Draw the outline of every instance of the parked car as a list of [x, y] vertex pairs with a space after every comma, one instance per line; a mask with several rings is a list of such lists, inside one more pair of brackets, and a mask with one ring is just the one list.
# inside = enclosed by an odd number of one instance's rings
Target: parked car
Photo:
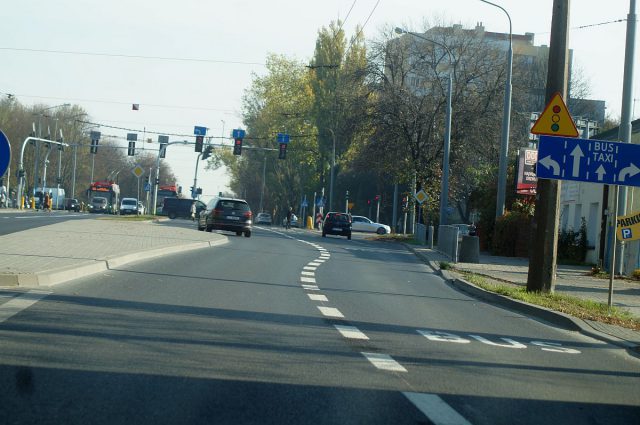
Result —
[[352, 218], [352, 231], [367, 232], [374, 232], [381, 235], [385, 234], [389, 234], [391, 231], [390, 226], [374, 222], [368, 218], [363, 216], [357, 216], [353, 215]]
[[89, 211], [92, 213], [109, 213], [109, 208], [108, 199], [104, 197], [93, 197], [90, 202], [89, 207]]
[[146, 209], [144, 205], [140, 200], [138, 203], [138, 214], [140, 215], [144, 215], [146, 211]]
[[333, 212], [329, 212], [325, 217], [322, 230], [322, 237], [326, 237], [327, 234], [345, 236], [351, 241], [352, 229], [352, 221], [351, 216], [347, 213]]
[[206, 205], [206, 209], [201, 211], [198, 216], [197, 227], [200, 231], [205, 230], [209, 232], [213, 230], [222, 230], [234, 232], [239, 236], [243, 234], [246, 237], [250, 237], [252, 228], [252, 213], [248, 204], [245, 200], [222, 197], [215, 197]]
[[270, 214], [268, 213], [258, 213], [256, 217], [255, 224], [262, 224], [271, 225], [272, 223], [272, 218]]
[[194, 201], [196, 204], [196, 217], [208, 207], [203, 202], [196, 200], [184, 198], [164, 198], [162, 210], [164, 215], [167, 215], [170, 219], [183, 218], [191, 218], [191, 206]]
[[122, 198], [121, 203], [119, 210], [119, 211], [121, 215], [134, 214], [138, 214], [138, 202], [136, 198]]
[[81, 208], [80, 201], [79, 203], [78, 199], [72, 198], [65, 198], [64, 201], [64, 209], [68, 211], [72, 211], [79, 212]]

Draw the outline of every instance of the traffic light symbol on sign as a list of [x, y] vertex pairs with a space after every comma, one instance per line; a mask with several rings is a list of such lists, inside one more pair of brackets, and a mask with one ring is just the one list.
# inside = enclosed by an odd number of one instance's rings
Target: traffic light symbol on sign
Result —
[[545, 109], [534, 124], [530, 131], [532, 134], [556, 136], [567, 137], [578, 137], [578, 131], [572, 118], [564, 102], [560, 93], [555, 93], [550, 102], [546, 105]]
[[241, 155], [242, 151], [242, 145], [243, 139], [239, 138], [236, 138], [234, 144], [233, 154], [236, 155]]
[[203, 150], [203, 142], [204, 136], [196, 136], [195, 148], [195, 152], [202, 152]]
[[279, 159], [286, 159], [286, 155], [287, 145], [286, 143], [280, 143], [279, 146]]

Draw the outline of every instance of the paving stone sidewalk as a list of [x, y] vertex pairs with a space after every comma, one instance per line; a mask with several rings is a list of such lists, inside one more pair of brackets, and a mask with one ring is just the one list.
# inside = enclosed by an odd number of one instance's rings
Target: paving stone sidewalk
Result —
[[[92, 265], [123, 264], [127, 262], [185, 250], [217, 245], [227, 241], [226, 236], [214, 233], [199, 232], [194, 228], [182, 228], [149, 221], [131, 221], [112, 219], [79, 219], [55, 223], [52, 216], [53, 224], [11, 234], [0, 236], [0, 286], [12, 286], [24, 284], [37, 285], [68, 280], [61, 276], [54, 282], [49, 282], [46, 277], [64, 271], [85, 267], [88, 275]], [[77, 273], [66, 277], [81, 277]]]

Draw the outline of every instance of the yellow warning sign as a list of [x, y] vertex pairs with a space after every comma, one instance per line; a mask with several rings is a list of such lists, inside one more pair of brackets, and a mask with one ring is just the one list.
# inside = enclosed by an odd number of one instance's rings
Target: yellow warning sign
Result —
[[617, 229], [616, 233], [618, 241], [631, 241], [640, 239], [640, 213], [638, 212], [625, 216], [621, 216], [617, 217]]
[[540, 116], [531, 129], [530, 132], [534, 134], [567, 137], [578, 137], [578, 131], [572, 118], [564, 102], [560, 93], [555, 93], [550, 102], [546, 105], [545, 109]]

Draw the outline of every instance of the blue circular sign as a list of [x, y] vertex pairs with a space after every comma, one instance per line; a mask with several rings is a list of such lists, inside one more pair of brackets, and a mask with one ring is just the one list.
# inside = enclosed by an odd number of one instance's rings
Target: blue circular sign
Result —
[[11, 147], [8, 139], [4, 133], [0, 129], [0, 177], [4, 175], [9, 165], [11, 158]]

